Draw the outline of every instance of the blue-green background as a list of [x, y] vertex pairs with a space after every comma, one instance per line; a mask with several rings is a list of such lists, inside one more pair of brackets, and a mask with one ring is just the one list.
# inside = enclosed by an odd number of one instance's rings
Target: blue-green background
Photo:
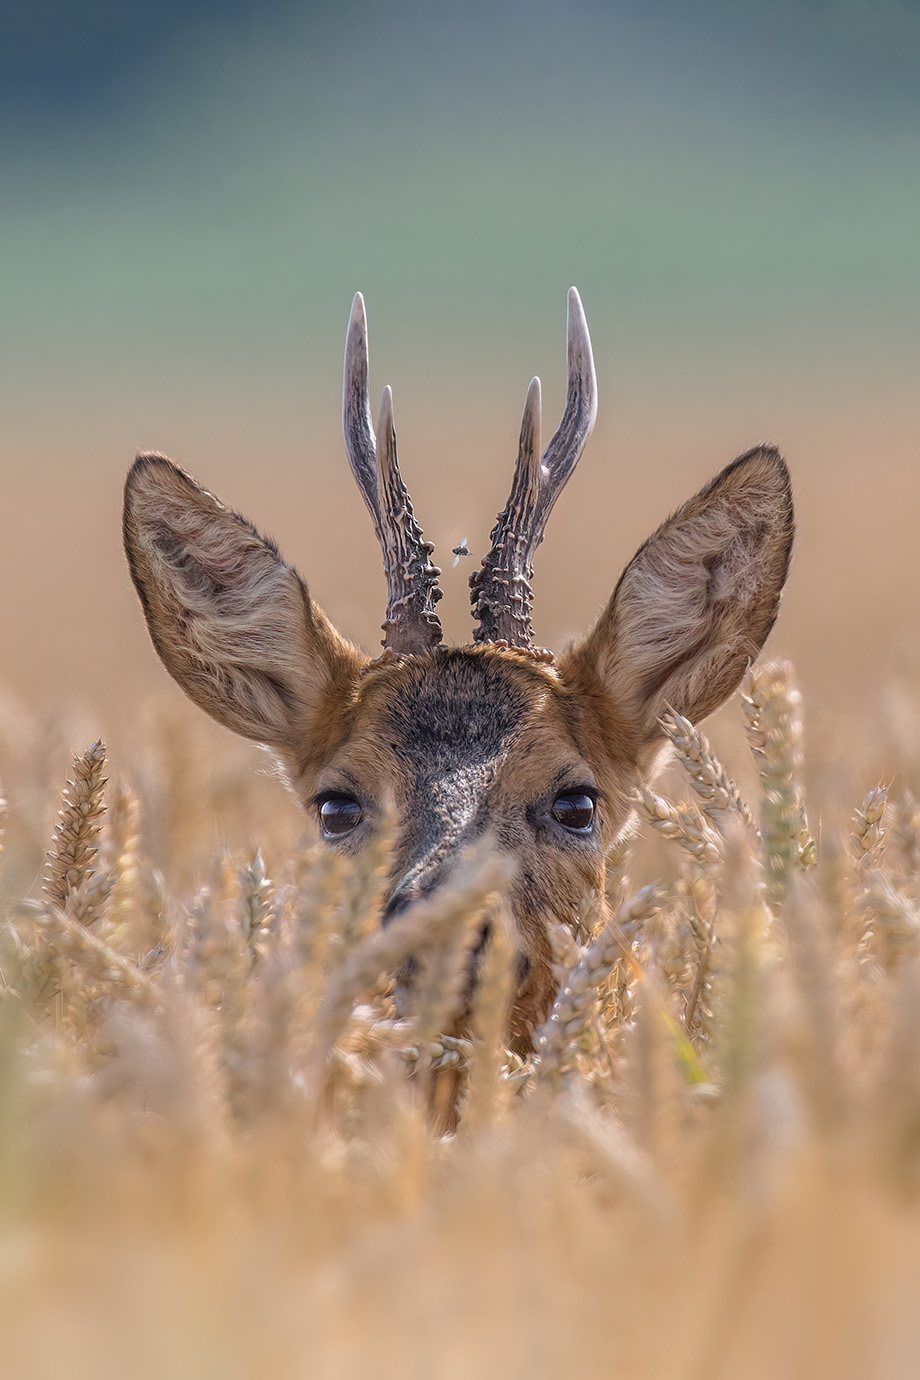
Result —
[[[369, 302], [373, 388], [394, 384], [403, 464], [427, 530], [443, 550], [465, 534], [477, 555], [507, 489], [521, 403], [532, 372], [544, 376], [548, 431], [561, 402], [565, 289], [579, 285], [594, 336], [602, 404], [596, 439], [556, 516], [538, 568], [538, 633], [552, 643], [583, 626], [648, 528], [734, 454], [765, 438], [781, 442], [794, 468], [800, 511], [799, 558], [784, 641], [816, 684], [849, 678], [861, 692], [870, 663], [897, 666], [920, 610], [909, 545], [920, 515], [916, 470], [920, 196], [920, 7], [915, 3], [740, 3], [619, 0], [314, 5], [240, 0], [146, 3], [5, 2], [0, 47], [0, 444], [4, 678], [20, 691], [105, 698], [115, 667], [121, 688], [159, 685], [118, 556], [118, 487], [135, 445], [163, 447], [280, 538], [344, 631], [373, 646], [383, 595], [370, 527], [344, 472], [337, 417], [342, 336], [353, 291]], [[466, 637], [462, 571], [451, 573], [445, 607], [453, 636]], [[92, 618], [92, 656], [77, 627]]]

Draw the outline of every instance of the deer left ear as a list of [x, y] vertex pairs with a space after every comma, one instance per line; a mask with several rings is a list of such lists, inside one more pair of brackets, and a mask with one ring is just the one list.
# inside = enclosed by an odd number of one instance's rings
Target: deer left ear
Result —
[[738, 458], [663, 524], [641, 548], [623, 572], [608, 605], [588, 637], [565, 658], [572, 670], [589, 667], [598, 675], [619, 716], [645, 746], [661, 736], [658, 721], [668, 706], [695, 722], [712, 712], [736, 689], [749, 663], [756, 657], [774, 623], [789, 565], [795, 527], [788, 468], [776, 449], [758, 448]]
[[339, 635], [311, 597], [303, 580], [269, 541], [164, 456], [139, 455], [125, 482], [124, 541], [132, 578], [140, 598], [153, 643], [166, 668], [189, 697], [216, 720], [244, 736], [275, 748], [296, 771], [321, 753], [342, 720], [365, 658]]

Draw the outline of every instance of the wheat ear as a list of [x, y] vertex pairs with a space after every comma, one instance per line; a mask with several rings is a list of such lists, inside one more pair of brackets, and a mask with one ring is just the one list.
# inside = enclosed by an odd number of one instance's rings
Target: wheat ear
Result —
[[704, 866], [718, 864], [722, 855], [722, 844], [719, 836], [707, 823], [698, 811], [688, 808], [681, 808], [644, 786], [639, 786], [635, 793], [635, 802], [652, 826], [667, 838], [678, 841], [697, 862]]
[[615, 962], [626, 954], [631, 959], [623, 930], [633, 930], [661, 910], [667, 899], [667, 890], [654, 883], [642, 889], [622, 906], [616, 914], [584, 949], [558, 993], [549, 1017], [537, 1033], [534, 1042], [540, 1058], [538, 1073], [541, 1081], [553, 1080], [573, 1067], [579, 1043], [590, 1015], [595, 991], [606, 979]]
[[727, 811], [738, 816], [756, 833], [755, 822], [736, 785], [728, 776], [712, 749], [707, 737], [685, 717], [670, 709], [661, 719], [661, 726], [675, 748], [683, 766], [689, 774], [693, 787], [702, 802], [703, 812], [718, 825]]
[[816, 856], [815, 844], [809, 832], [804, 803], [803, 777], [803, 736], [800, 710], [801, 698], [792, 678], [792, 668], [785, 661], [750, 667], [742, 683], [741, 692], [748, 742], [757, 763], [762, 785], [762, 827], [769, 898], [772, 903], [780, 902], [788, 894], [796, 869], [813, 866]]
[[865, 868], [878, 861], [882, 851], [886, 831], [885, 820], [888, 796], [888, 787], [880, 785], [867, 793], [860, 808], [856, 810], [853, 820], [851, 841], [857, 864], [860, 868]]
[[888, 834], [889, 842], [894, 843], [902, 869], [911, 877], [920, 873], [920, 804], [910, 791], [906, 791], [891, 803], [891, 822]]
[[[159, 989], [139, 968], [86, 928], [79, 912], [74, 916], [71, 907], [73, 892], [65, 910], [41, 902], [23, 903], [23, 911], [32, 920], [36, 935], [47, 941], [50, 951], [43, 956], [48, 961], [65, 958], [79, 971], [81, 979], [106, 990], [106, 994], [155, 1006], [159, 998]], [[34, 985], [29, 995], [36, 996]], [[37, 963], [43, 957], [36, 952]], [[39, 1005], [47, 1004], [39, 997]]]
[[140, 804], [136, 794], [124, 780], [120, 780], [109, 793], [106, 823], [100, 854], [101, 862], [109, 879], [109, 904], [108, 917], [112, 933], [122, 945], [131, 943], [142, 944], [144, 937], [140, 931], [143, 907], [138, 895], [140, 880], [140, 840], [139, 836]]
[[275, 901], [273, 885], [267, 875], [261, 851], [257, 851], [251, 863], [244, 865], [238, 872], [239, 890], [238, 913], [240, 924], [245, 940], [255, 954], [258, 940], [270, 926], [275, 916]]
[[74, 758], [73, 779], [68, 781], [51, 845], [46, 855], [43, 888], [45, 895], [52, 906], [63, 908], [71, 891], [77, 889], [92, 872], [92, 865], [97, 852], [96, 841], [99, 834], [101, 817], [104, 811], [103, 794], [106, 781], [104, 774], [106, 766], [105, 747], [99, 739], [80, 757]]

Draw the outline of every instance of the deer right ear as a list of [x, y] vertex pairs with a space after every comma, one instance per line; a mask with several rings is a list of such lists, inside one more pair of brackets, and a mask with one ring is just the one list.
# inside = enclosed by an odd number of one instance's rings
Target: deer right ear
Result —
[[162, 455], [148, 454], [137, 457], [126, 481], [124, 500], [124, 543], [132, 578], [141, 601], [152, 641], [164, 665], [188, 696], [218, 722], [295, 760], [321, 753], [351, 697], [365, 657], [338, 635], [295, 570], [285, 563], [274, 545]]
[[599, 679], [623, 723], [639, 745], [646, 746], [662, 736], [658, 719], [670, 707], [695, 722], [717, 708], [738, 686], [746, 668], [760, 650], [774, 622], [789, 565], [794, 529], [792, 497], [786, 465], [776, 450], [761, 447], [738, 458], [667, 520], [637, 553], [622, 574], [608, 606], [587, 638], [568, 653], [560, 668], [568, 676], [585, 671]]

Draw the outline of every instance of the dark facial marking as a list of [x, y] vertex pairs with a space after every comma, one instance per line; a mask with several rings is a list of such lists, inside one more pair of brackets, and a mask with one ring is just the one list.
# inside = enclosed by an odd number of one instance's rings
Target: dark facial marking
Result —
[[502, 821], [490, 812], [489, 790], [509, 749], [532, 710], [532, 699], [506, 666], [461, 652], [438, 652], [390, 701], [381, 724], [407, 787], [398, 881], [385, 916], [390, 920], [408, 898], [430, 893], [456, 860], [458, 850], [492, 828], [500, 837]]
[[386, 722], [392, 737], [392, 748], [412, 773], [434, 779], [448, 771], [494, 761], [509, 744], [528, 710], [528, 700], [520, 688], [511, 681], [500, 664], [489, 663], [488, 659], [439, 654], [427, 672], [418, 676], [392, 704]]

